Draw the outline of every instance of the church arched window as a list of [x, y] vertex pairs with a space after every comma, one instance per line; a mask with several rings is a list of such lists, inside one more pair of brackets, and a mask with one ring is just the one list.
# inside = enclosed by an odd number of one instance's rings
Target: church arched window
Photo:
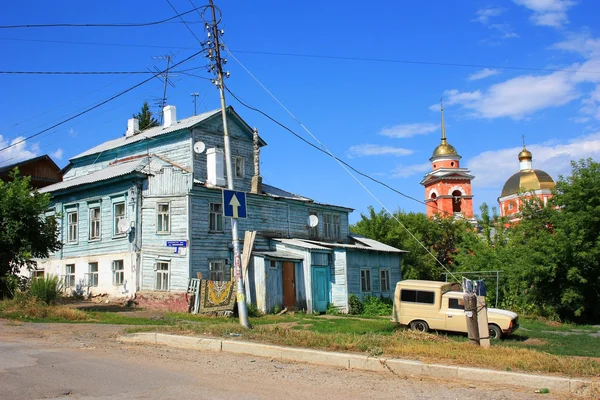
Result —
[[458, 190], [456, 190], [452, 192], [453, 202], [453, 212], [455, 213], [459, 213], [463, 210], [461, 210], [462, 203], [461, 205], [462, 199], [462, 193]]

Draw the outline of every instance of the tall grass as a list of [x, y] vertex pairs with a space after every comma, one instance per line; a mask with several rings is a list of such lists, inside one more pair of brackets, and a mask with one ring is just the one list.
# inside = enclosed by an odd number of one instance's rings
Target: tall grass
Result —
[[39, 301], [49, 304], [53, 303], [61, 296], [62, 284], [58, 276], [56, 275], [50, 275], [46, 277], [41, 277], [32, 279], [29, 289], [29, 294], [33, 297]]

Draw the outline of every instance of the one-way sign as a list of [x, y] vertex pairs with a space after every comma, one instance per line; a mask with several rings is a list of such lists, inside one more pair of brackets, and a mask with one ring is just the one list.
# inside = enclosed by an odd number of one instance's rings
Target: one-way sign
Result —
[[229, 190], [223, 190], [223, 213], [225, 217], [240, 218], [247, 218], [246, 199], [246, 193], [244, 192]]

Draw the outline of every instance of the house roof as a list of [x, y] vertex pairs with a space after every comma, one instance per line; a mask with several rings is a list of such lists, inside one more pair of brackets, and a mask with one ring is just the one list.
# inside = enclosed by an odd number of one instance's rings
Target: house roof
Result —
[[398, 252], [407, 253], [408, 251], [396, 249], [396, 248], [377, 241], [369, 238], [354, 234], [351, 234], [350, 237], [359, 243], [379, 251]]
[[315, 243], [310, 242], [300, 239], [271, 239], [275, 241], [280, 242], [286, 245], [290, 245], [311, 250], [330, 250], [330, 248], [328, 247], [321, 246]]
[[122, 176], [135, 172], [139, 172], [148, 175], [148, 173], [141, 172], [143, 168], [147, 165], [148, 161], [147, 156], [142, 158], [134, 158], [136, 159], [116, 163], [97, 171], [92, 172], [86, 175], [75, 177], [43, 188], [38, 191], [42, 193], [54, 192], [82, 185], [97, 182], [103, 181]]
[[51, 158], [51, 157], [46, 154], [33, 158], [21, 161], [8, 165], [0, 167], [0, 173], [7, 171], [9, 171], [17, 167], [28, 164], [43, 160], [49, 161], [54, 168], [58, 171], [60, 171], [61, 170]]
[[262, 187], [264, 194], [272, 197], [285, 198], [303, 201], [313, 202], [313, 200], [309, 198], [304, 197], [275, 187], [267, 184], [263, 184]]
[[[126, 145], [180, 130], [191, 128], [212, 117], [221, 113], [221, 108], [210, 111], [177, 121], [170, 127], [159, 126], [150, 128], [142, 131], [132, 136], [124, 136], [105, 142], [82, 153], [72, 158], [71, 160], [103, 152]], [[247, 129], [252, 130], [235, 111], [232, 107], [227, 107], [228, 113], [239, 121]], [[267, 144], [259, 137], [259, 144], [263, 146]]]
[[302, 257], [297, 254], [283, 250], [275, 250], [273, 251], [252, 251], [252, 255], [263, 257], [268, 257], [273, 259], [296, 260], [302, 260]]
[[371, 251], [377, 251], [395, 253], [407, 253], [407, 251], [394, 248], [372, 239], [370, 239], [355, 235], [348, 236], [355, 242], [353, 243], [335, 243], [304, 239], [272, 239], [284, 244], [291, 245], [312, 250], [330, 250], [334, 248], [344, 248]]

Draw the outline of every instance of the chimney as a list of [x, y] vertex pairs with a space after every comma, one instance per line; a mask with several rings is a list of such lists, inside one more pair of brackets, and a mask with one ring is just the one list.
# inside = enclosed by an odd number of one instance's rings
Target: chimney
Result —
[[132, 118], [128, 120], [126, 135], [124, 136], [129, 137], [130, 137], [140, 132], [139, 127], [139, 120], [136, 118]]
[[262, 178], [260, 175], [260, 149], [258, 141], [258, 129], [254, 127], [253, 138], [253, 147], [254, 169], [254, 175], [251, 181], [251, 193], [258, 194], [262, 194]]
[[223, 187], [227, 184], [224, 178], [224, 154], [222, 149], [215, 148], [211, 148], [206, 151], [207, 159], [207, 180], [206, 182], [208, 186], [218, 186]]
[[164, 106], [163, 113], [164, 127], [169, 127], [173, 125], [177, 122], [176, 117], [176, 107], [171, 105]]

